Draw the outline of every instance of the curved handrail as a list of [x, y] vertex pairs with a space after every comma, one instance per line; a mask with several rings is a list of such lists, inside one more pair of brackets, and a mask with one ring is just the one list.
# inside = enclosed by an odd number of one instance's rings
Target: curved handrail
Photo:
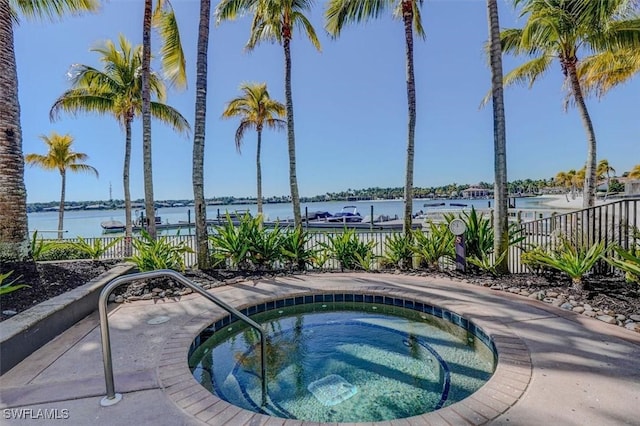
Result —
[[112, 405], [122, 400], [122, 395], [115, 392], [107, 310], [107, 303], [109, 296], [113, 290], [123, 284], [137, 280], [164, 277], [170, 277], [203, 296], [212, 302], [246, 323], [258, 331], [261, 341], [261, 359], [262, 405], [266, 405], [267, 388], [266, 383], [266, 366], [265, 361], [266, 339], [264, 329], [257, 323], [225, 302], [212, 295], [176, 271], [164, 269], [160, 270], [132, 274], [116, 278], [107, 284], [100, 293], [98, 304], [99, 308], [102, 349], [107, 394], [101, 401], [101, 405], [106, 406]]

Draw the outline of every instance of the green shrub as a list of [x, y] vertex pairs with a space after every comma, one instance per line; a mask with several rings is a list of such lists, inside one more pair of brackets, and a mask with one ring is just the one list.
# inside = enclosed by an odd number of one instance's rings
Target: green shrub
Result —
[[619, 257], [619, 258], [609, 256], [604, 259], [615, 268], [622, 270], [626, 273], [625, 277], [630, 282], [640, 283], [640, 254], [636, 249], [626, 250], [618, 246], [612, 248]]
[[507, 255], [507, 251], [504, 251], [498, 258], [494, 260], [491, 255], [483, 254], [482, 258], [470, 257], [466, 258], [467, 262], [474, 266], [480, 270], [491, 274], [495, 276], [499, 275], [496, 267], [499, 263], [503, 261], [505, 256]]
[[119, 242], [122, 240], [122, 237], [117, 238], [110, 242], [106, 244], [102, 244], [102, 239], [96, 238], [91, 242], [87, 241], [82, 237], [78, 235], [77, 241], [69, 242], [69, 246], [77, 251], [77, 252], [82, 253], [87, 257], [93, 260], [97, 260], [108, 252], [108, 250], [115, 246]]
[[243, 269], [248, 269], [249, 265], [249, 251], [250, 247], [249, 240], [255, 223], [249, 215], [245, 215], [240, 221], [239, 225], [235, 226], [230, 216], [227, 213], [226, 222], [221, 225], [214, 227], [213, 234], [208, 237], [211, 244], [212, 256], [212, 263], [220, 265], [228, 262], [231, 267]]
[[[471, 269], [481, 270], [496, 274], [495, 266], [507, 256], [507, 251], [497, 256], [493, 256], [494, 250], [494, 241], [495, 235], [490, 216], [486, 217], [481, 213], [479, 215], [473, 206], [470, 212], [463, 212], [460, 218], [465, 222], [466, 228], [464, 235], [465, 247], [465, 256], [468, 263], [472, 267]], [[509, 247], [516, 245], [525, 240], [521, 226], [516, 223], [510, 223], [508, 229]], [[448, 224], [453, 220], [454, 216], [451, 214], [444, 216]]]
[[16, 278], [11, 281], [5, 283], [8, 279], [8, 278], [14, 271], [10, 271], [0, 275], [0, 295], [2, 295], [10, 293], [25, 287], [29, 288], [30, 286], [23, 284], [15, 284], [20, 280], [21, 276]]
[[128, 259], [134, 262], [141, 272], [150, 271], [161, 269], [169, 269], [184, 272], [186, 266], [184, 256], [185, 253], [193, 253], [193, 251], [185, 242], [181, 242], [174, 244], [167, 236], [163, 236], [155, 240], [145, 231], [141, 230], [141, 238], [132, 238], [132, 244], [137, 254]]
[[43, 238], [37, 239], [38, 233], [36, 230], [33, 234], [30, 245], [30, 249], [31, 255], [34, 260], [42, 260], [42, 256], [46, 255], [46, 253], [52, 249], [55, 244], [55, 242], [48, 240], [44, 240]]
[[360, 240], [354, 229], [350, 229], [334, 235], [328, 235], [328, 243], [320, 243], [328, 252], [330, 256], [338, 261], [342, 270], [347, 269], [359, 269], [370, 270], [375, 259], [373, 252], [373, 248], [375, 244], [373, 241], [364, 242]]
[[274, 265], [281, 259], [282, 255], [281, 243], [282, 239], [282, 232], [277, 226], [272, 229], [268, 230], [261, 226], [261, 220], [259, 216], [258, 218], [248, 218], [252, 223], [249, 227], [248, 237], [249, 253], [249, 260], [254, 267], [260, 270], [267, 269], [273, 269]]
[[41, 250], [39, 256], [33, 260], [42, 261], [56, 261], [69, 260], [88, 259], [89, 257], [84, 251], [72, 246], [69, 242], [57, 241], [46, 241], [44, 250]]
[[309, 266], [314, 265], [318, 260], [319, 251], [314, 249], [308, 248], [311, 238], [311, 234], [299, 227], [292, 229], [287, 229], [282, 233], [281, 240], [281, 253], [282, 259], [287, 267], [293, 269], [304, 270]]
[[450, 259], [454, 259], [454, 242], [455, 236], [448, 230], [448, 223], [435, 223], [429, 220], [429, 229], [426, 233], [421, 230], [413, 230], [413, 237], [412, 250], [416, 255], [419, 266], [424, 267], [437, 269], [439, 260], [443, 257]]
[[486, 217], [482, 214], [478, 214], [473, 206], [470, 212], [463, 211], [461, 218], [466, 223], [466, 229], [464, 234], [465, 246], [465, 254], [467, 258], [474, 257], [472, 258], [481, 259], [493, 252], [494, 236], [494, 232], [490, 218]]
[[315, 252], [312, 259], [312, 266], [317, 269], [322, 269], [331, 257], [330, 253], [325, 247], [320, 249], [314, 250]]
[[523, 260], [528, 264], [545, 266], [566, 273], [572, 280], [576, 288], [581, 290], [583, 277], [592, 269], [596, 262], [604, 256], [606, 249], [605, 241], [601, 241], [588, 247], [586, 245], [574, 243], [565, 237], [560, 237], [560, 243], [556, 249], [552, 250], [547, 250], [539, 248], [529, 251]]
[[402, 269], [407, 269], [412, 267], [413, 248], [411, 235], [408, 237], [404, 234], [394, 234], [386, 239], [385, 244], [385, 251], [381, 261], [382, 266], [387, 267], [392, 267]]

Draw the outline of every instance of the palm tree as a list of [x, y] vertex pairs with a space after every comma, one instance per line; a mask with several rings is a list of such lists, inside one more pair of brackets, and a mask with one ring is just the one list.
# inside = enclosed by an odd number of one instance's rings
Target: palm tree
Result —
[[202, 270], [207, 269], [210, 264], [207, 229], [206, 204], [204, 193], [204, 165], [206, 113], [207, 73], [208, 43], [210, 24], [210, 0], [201, 0], [197, 49], [196, 72], [196, 97], [195, 101], [192, 179], [194, 195], [195, 223], [196, 234], [197, 260], [198, 267]]
[[152, 75], [150, 67], [151, 57], [151, 32], [152, 26], [158, 27], [163, 43], [161, 51], [162, 59], [162, 67], [170, 83], [183, 88], [186, 84], [185, 58], [182, 49], [177, 23], [174, 12], [169, 0], [157, 0], [155, 11], [151, 0], [145, 0], [144, 4], [143, 25], [143, 43], [141, 69], [141, 86], [143, 141], [143, 164], [145, 203], [147, 222], [147, 230], [152, 239], [156, 238], [155, 216], [155, 207], [153, 191], [151, 135], [151, 119], [152, 115], [151, 94], [152, 89], [151, 84]]
[[294, 120], [291, 81], [291, 57], [290, 46], [294, 28], [298, 28], [304, 31], [307, 37], [316, 48], [320, 51], [320, 44], [314, 29], [304, 12], [309, 10], [313, 4], [313, 0], [221, 0], [216, 9], [217, 21], [233, 20], [244, 13], [249, 12], [253, 13], [253, 19], [249, 41], [246, 46], [251, 51], [256, 45], [263, 41], [275, 42], [283, 46], [285, 61], [285, 93], [287, 128], [289, 164], [290, 188], [295, 227], [302, 225], [296, 166]]
[[628, 174], [627, 177], [630, 179], [640, 179], [640, 164], [636, 164]]
[[554, 179], [557, 185], [565, 187], [575, 200], [575, 194], [577, 187], [583, 184], [585, 175], [585, 170], [584, 166], [581, 170], [577, 171], [574, 169], [572, 169], [567, 172], [559, 172]]
[[284, 117], [286, 110], [284, 105], [277, 101], [270, 98], [267, 88], [266, 83], [259, 84], [255, 83], [245, 83], [240, 86], [243, 95], [230, 101], [224, 111], [222, 117], [227, 118], [237, 117], [241, 120], [236, 132], [235, 139], [236, 149], [240, 152], [245, 131], [252, 129], [257, 130], [257, 150], [256, 159], [257, 181], [257, 198], [258, 214], [262, 216], [262, 188], [261, 165], [260, 157], [261, 155], [261, 147], [262, 131], [265, 126], [270, 128], [281, 129], [285, 128], [286, 122], [275, 117]]
[[36, 2], [9, 0], [0, 0], [0, 60], [3, 70], [0, 74], [0, 112], [0, 128], [4, 129], [0, 133], [0, 185], [2, 192], [0, 199], [0, 262], [21, 261], [29, 258], [29, 243], [26, 198], [26, 191], [24, 183], [24, 161], [22, 151], [22, 138], [16, 64], [13, 33], [13, 25], [17, 23], [19, 14], [32, 18], [52, 20], [58, 16], [86, 11], [96, 11], [99, 4], [97, 0], [44, 0]]
[[406, 83], [408, 107], [408, 126], [406, 168], [404, 195], [404, 218], [403, 231], [406, 236], [410, 238], [412, 225], [413, 179], [416, 113], [416, 103], [413, 52], [413, 34], [414, 28], [418, 35], [424, 38], [425, 34], [421, 22], [420, 8], [423, 0], [382, 0], [378, 1], [362, 0], [347, 1], [339, 0], [331, 0], [326, 11], [326, 29], [333, 37], [338, 37], [345, 24], [352, 22], [359, 22], [378, 17], [387, 8], [393, 7], [393, 13], [395, 17], [402, 19], [404, 26], [406, 53]]
[[610, 51], [621, 48], [640, 49], [640, 29], [637, 18], [624, 20], [633, 12], [634, 4], [628, 0], [592, 1], [560, 0], [515, 0], [516, 5], [522, 4], [521, 17], [528, 16], [523, 29], [505, 29], [501, 34], [503, 51], [511, 54], [534, 56], [531, 60], [513, 70], [505, 76], [505, 84], [528, 82], [530, 86], [549, 68], [554, 59], [558, 60], [569, 87], [571, 98], [576, 104], [587, 135], [587, 157], [584, 187], [583, 208], [594, 206], [596, 169], [596, 138], [592, 122], [585, 102], [583, 86], [578, 73], [580, 63], [578, 55], [580, 50], [596, 53]]
[[563, 171], [557, 173], [553, 180], [556, 186], [567, 187], [567, 183], [568, 179], [567, 173]]
[[52, 132], [50, 136], [42, 135], [40, 137], [48, 147], [48, 151], [46, 155], [32, 153], [25, 156], [26, 163], [34, 166], [38, 166], [46, 170], [58, 170], [61, 177], [61, 195], [59, 208], [58, 239], [62, 239], [63, 235], [63, 228], [65, 197], [66, 183], [66, 174], [67, 170], [74, 172], [93, 172], [98, 178], [98, 173], [95, 168], [83, 163], [89, 158], [86, 154], [73, 151], [71, 146], [75, 139], [70, 134], [62, 135]]
[[[509, 245], [508, 224], [508, 191], [506, 149], [506, 130], [503, 91], [503, 73], [500, 38], [499, 20], [497, 0], [487, 0], [490, 41], [490, 56], [492, 84], [494, 138], [494, 173], [495, 179], [494, 202], [495, 206], [494, 213], [494, 251], [497, 259], [502, 259], [495, 265], [496, 272], [503, 274], [508, 273], [508, 249]], [[506, 255], [501, 256], [502, 252]]]
[[610, 174], [615, 173], [615, 169], [609, 165], [608, 160], [603, 159], [598, 163], [596, 171], [597, 179], [602, 179], [606, 177], [607, 190], [605, 194], [605, 201], [607, 197], [610, 189]]
[[[136, 116], [140, 116], [142, 107], [141, 96], [141, 82], [140, 69], [142, 57], [142, 46], [133, 47], [122, 34], [119, 39], [119, 48], [110, 40], [91, 50], [102, 55], [100, 60], [104, 65], [104, 71], [85, 65], [77, 65], [73, 67], [72, 80], [72, 88], [60, 96], [54, 103], [50, 111], [50, 119], [55, 120], [62, 111], [75, 115], [80, 112], [113, 116], [125, 131], [125, 151], [123, 173], [126, 227], [125, 235], [129, 241], [132, 231], [130, 186], [129, 179], [132, 132], [132, 123]], [[151, 112], [154, 117], [169, 125], [178, 132], [188, 133], [190, 128], [188, 122], [178, 111], [164, 103], [166, 98], [164, 82], [155, 74], [151, 74], [151, 91], [158, 100], [151, 103]]]

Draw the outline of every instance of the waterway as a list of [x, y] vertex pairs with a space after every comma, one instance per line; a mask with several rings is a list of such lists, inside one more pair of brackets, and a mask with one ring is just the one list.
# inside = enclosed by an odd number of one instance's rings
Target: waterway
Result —
[[[64, 217], [64, 238], [73, 238], [80, 236], [87, 238], [103, 236], [103, 231], [100, 225], [102, 221], [113, 220], [125, 222], [124, 208], [117, 210], [83, 210], [66, 211]], [[305, 212], [326, 211], [332, 213], [339, 212], [345, 205], [355, 206], [362, 216], [370, 215], [372, 208], [374, 216], [381, 215], [402, 218], [403, 208], [403, 200], [369, 200], [367, 201], [337, 201], [302, 203], [301, 207], [303, 216]], [[473, 205], [477, 209], [487, 209], [494, 201], [489, 199], [467, 200], [432, 200], [418, 199], [413, 202], [413, 213], [424, 212], [439, 210], [453, 210], [470, 209]], [[28, 214], [30, 234], [38, 230], [38, 237], [55, 238], [58, 225], [58, 211], [34, 212]], [[182, 221], [195, 220], [193, 206], [159, 208], [156, 214], [161, 217], [162, 223], [170, 223], [174, 224]], [[265, 220], [282, 220], [291, 219], [293, 215], [291, 203], [263, 204]], [[257, 204], [236, 204], [232, 205], [223, 205], [207, 206], [207, 219], [215, 219], [219, 213], [223, 215], [227, 211], [232, 212], [242, 210], [249, 210], [252, 215], [257, 215]], [[516, 198], [516, 207], [522, 209], [549, 209], [543, 204], [548, 200], [543, 197]], [[133, 210], [134, 219], [141, 216], [142, 210]], [[189, 227], [180, 230], [182, 235], [189, 234]], [[433, 203], [446, 203], [441, 206], [424, 206]], [[465, 204], [467, 207], [451, 206], [450, 203]], [[175, 233], [175, 231], [164, 231]]]

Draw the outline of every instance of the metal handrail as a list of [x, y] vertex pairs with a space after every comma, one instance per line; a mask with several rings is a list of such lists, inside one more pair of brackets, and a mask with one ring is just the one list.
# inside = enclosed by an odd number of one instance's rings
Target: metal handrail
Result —
[[147, 279], [163, 277], [170, 277], [200, 294], [215, 304], [246, 323], [258, 331], [261, 341], [261, 362], [262, 406], [266, 405], [266, 399], [267, 395], [265, 354], [266, 346], [265, 330], [257, 323], [228, 304], [212, 295], [176, 271], [170, 270], [157, 270], [149, 272], [137, 273], [116, 278], [107, 284], [100, 293], [98, 304], [99, 309], [103, 359], [107, 394], [101, 401], [101, 406], [109, 406], [117, 403], [122, 399], [122, 395], [115, 392], [107, 310], [107, 303], [109, 296], [113, 290], [123, 284], [140, 279]]

